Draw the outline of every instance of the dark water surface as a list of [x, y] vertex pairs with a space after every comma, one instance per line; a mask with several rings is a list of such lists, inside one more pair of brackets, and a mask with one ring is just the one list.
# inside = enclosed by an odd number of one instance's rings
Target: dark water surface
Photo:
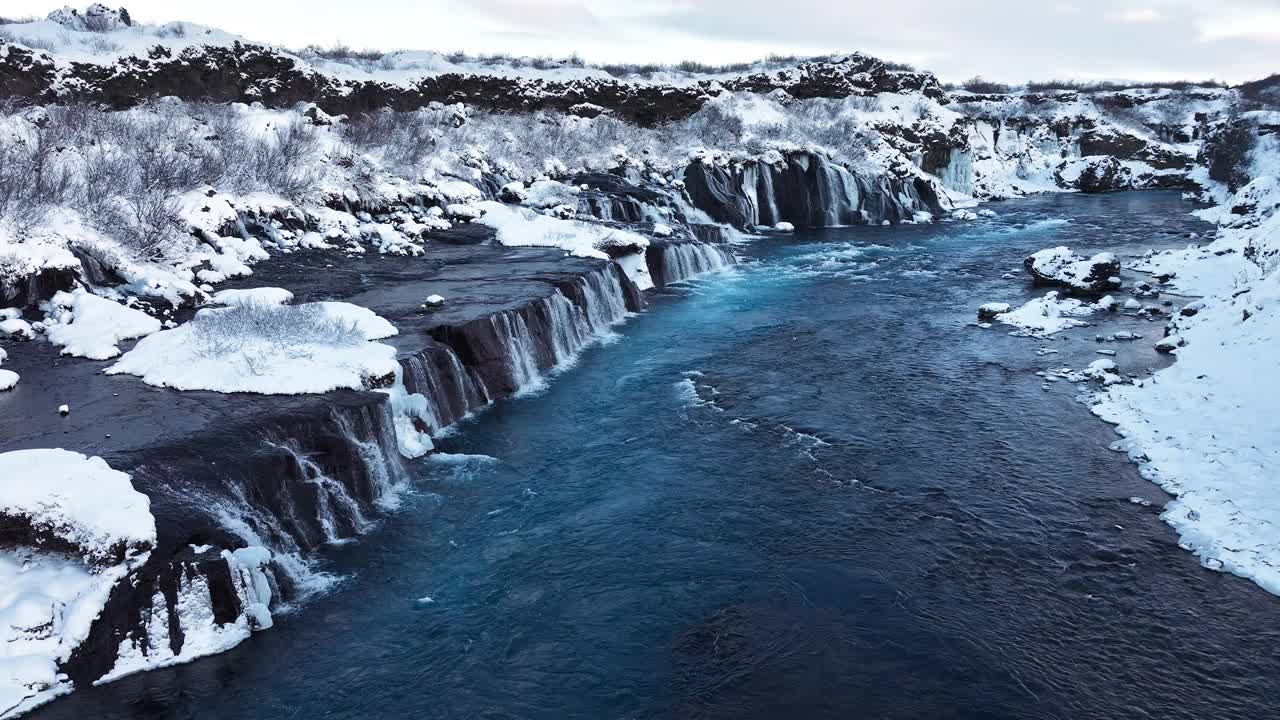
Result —
[[[1157, 517], [1165, 496], [1109, 445], [1117, 436], [1074, 399], [1081, 389], [1063, 382], [1044, 387], [1034, 371], [1097, 360], [1094, 327], [1045, 342], [972, 326], [978, 304], [1034, 297], [1018, 267], [1025, 253], [1056, 244], [1131, 252], [1186, 243], [1185, 233], [1205, 230], [1173, 192], [1101, 196], [1058, 196], [994, 205], [998, 218], [925, 227], [840, 229], [752, 243], [739, 269], [657, 295], [648, 311], [618, 329], [623, 340], [591, 349], [542, 393], [494, 407], [441, 443], [454, 457], [421, 462], [401, 508], [359, 543], [333, 548], [329, 569], [348, 580], [225, 655], [84, 690], [35, 714], [34, 718], [1265, 718], [1280, 715], [1280, 600], [1244, 580], [1202, 569]], [[1163, 362], [1150, 350], [1161, 325], [1130, 319], [1106, 321], [1147, 335], [1116, 357], [1123, 370], [1136, 372]]]

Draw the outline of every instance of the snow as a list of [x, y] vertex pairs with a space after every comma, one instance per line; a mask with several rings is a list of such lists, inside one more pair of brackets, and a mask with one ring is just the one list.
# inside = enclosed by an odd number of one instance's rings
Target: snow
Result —
[[[21, 377], [14, 372], [0, 368], [0, 393], [15, 388]], [[8, 356], [4, 348], [0, 347], [0, 364], [1, 366]]]
[[285, 289], [276, 287], [260, 287], [249, 289], [225, 290], [213, 294], [211, 302], [221, 305], [256, 304], [267, 305], [281, 305], [289, 303], [293, 300], [293, 293]]
[[1044, 296], [1030, 301], [1014, 310], [998, 314], [995, 320], [1021, 328], [1013, 334], [1035, 337], [1047, 337], [1070, 328], [1084, 326], [1090, 324], [1080, 318], [1088, 317], [1099, 310], [1098, 306], [1087, 304], [1073, 298], [1061, 298], [1058, 291], [1050, 291]]
[[[1246, 577], [1272, 593], [1280, 594], [1280, 496], [1274, 483], [1280, 476], [1280, 424], [1274, 422], [1275, 408], [1280, 406], [1280, 383], [1274, 382], [1280, 338], [1280, 270], [1274, 260], [1280, 237], [1274, 230], [1280, 225], [1274, 202], [1264, 202], [1244, 218], [1237, 218], [1221, 229], [1212, 246], [1253, 243], [1262, 262], [1228, 283], [1221, 273], [1220, 256], [1189, 253], [1167, 253], [1161, 262], [1180, 279], [1195, 279], [1186, 285], [1215, 291], [1196, 304], [1194, 315], [1175, 316], [1161, 348], [1176, 353], [1175, 364], [1131, 385], [1116, 385], [1100, 395], [1093, 411], [1125, 437], [1120, 444], [1141, 467], [1143, 475], [1174, 495], [1161, 517], [1179, 533], [1182, 546], [1195, 553], [1205, 567]], [[1227, 201], [1227, 207], [1239, 204], [1239, 197]], [[1268, 177], [1260, 185], [1276, 186]]]
[[367, 308], [344, 302], [322, 302], [318, 304], [328, 316], [338, 322], [354, 326], [363, 335], [366, 340], [379, 340], [398, 335], [398, 329], [388, 321]]
[[436, 294], [432, 294], [425, 299], [425, 301], [428, 306], [437, 307], [442, 305], [446, 302], [443, 296]]
[[778, 223], [774, 226], [774, 231], [785, 233], [791, 233], [795, 232], [795, 226], [791, 223], [783, 221]]
[[987, 303], [979, 307], [977, 316], [981, 319], [992, 319], [1002, 314], [1010, 312], [1011, 308], [1010, 304], [999, 302]]
[[558, 247], [576, 256], [609, 259], [609, 255], [602, 249], [613, 247], [633, 247], [642, 250], [648, 246], [650, 240], [634, 232], [576, 220], [567, 220], [544, 215], [526, 208], [514, 208], [491, 200], [478, 204], [485, 214], [477, 222], [496, 229], [498, 241], [504, 245]]
[[11, 318], [9, 319], [0, 320], [0, 336], [13, 337], [24, 340], [29, 340], [34, 339], [35, 333], [30, 324], [23, 320], [18, 318]]
[[120, 355], [119, 342], [145, 336], [161, 330], [161, 322], [143, 312], [81, 290], [57, 293], [48, 305], [49, 313], [45, 318], [46, 333], [49, 340], [55, 344], [63, 346], [62, 354], [97, 360], [104, 360]]
[[148, 498], [134, 490], [127, 474], [113, 470], [101, 459], [59, 449], [21, 450], [0, 454], [0, 517], [19, 518], [44, 538], [58, 538], [77, 551], [71, 554], [24, 546], [8, 546], [0, 551], [0, 698], [0, 717], [11, 717], [70, 691], [70, 682], [57, 669], [88, 636], [92, 624], [103, 609], [113, 586], [146, 560], [157, 538]]
[[628, 254], [614, 260], [627, 276], [637, 287], [642, 292], [654, 288], [654, 283], [648, 269], [645, 252], [641, 252]]
[[763, 96], [748, 92], [730, 93], [726, 92], [713, 99], [709, 105], [718, 109], [726, 114], [738, 118], [746, 128], [760, 126], [779, 126], [788, 124], [788, 118], [780, 105]]
[[39, 531], [75, 545], [87, 561], [113, 563], [122, 554], [130, 557], [155, 543], [155, 529], [147, 497], [133, 490], [129, 475], [111, 469], [103, 459], [59, 449], [16, 450], [0, 455], [0, 476], [7, 480], [0, 485], [0, 516], [22, 517]]
[[[393, 346], [367, 341], [388, 337], [398, 332], [391, 324], [368, 309], [344, 303], [330, 302], [277, 307], [264, 324], [253, 318], [273, 306], [246, 305], [201, 310], [190, 323], [146, 337], [108, 369], [106, 374], [133, 374], [148, 384], [186, 390], [280, 394], [320, 393], [342, 388], [359, 389], [367, 387], [372, 381], [393, 376], [399, 368]], [[235, 329], [243, 316], [253, 330], [236, 333]], [[217, 313], [243, 313], [221, 316]], [[355, 333], [341, 332], [346, 327]]]

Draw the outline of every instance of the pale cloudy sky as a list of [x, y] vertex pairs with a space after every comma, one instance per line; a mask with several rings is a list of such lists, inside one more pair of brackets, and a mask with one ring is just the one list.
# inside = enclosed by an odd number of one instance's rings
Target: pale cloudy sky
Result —
[[[945, 80], [961, 80], [977, 74], [1005, 81], [1072, 77], [1082, 79], [1221, 79], [1237, 82], [1280, 72], [1280, 0], [834, 0], [298, 0], [219, 0], [215, 2], [174, 2], [170, 0], [124, 0], [134, 17], [148, 21], [186, 20], [219, 27], [253, 39], [288, 46], [343, 43], [357, 48], [463, 50], [474, 53], [501, 52], [524, 55], [565, 55], [575, 52], [591, 61], [675, 62], [685, 58], [715, 63], [744, 60], [773, 53], [806, 54], [860, 50], [935, 71]], [[3, 0], [5, 15], [44, 14], [55, 5], [45, 0]]]

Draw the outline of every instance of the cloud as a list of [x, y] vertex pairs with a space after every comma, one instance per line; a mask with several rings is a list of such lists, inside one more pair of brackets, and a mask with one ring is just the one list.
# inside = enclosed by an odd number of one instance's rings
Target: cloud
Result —
[[[569, 0], [373, 0], [353, 5], [349, 0], [220, 0], [216, 3], [175, 3], [170, 0], [123, 0], [135, 18], [148, 21], [188, 20], [214, 26], [257, 40], [293, 47], [340, 42], [357, 47], [565, 56], [575, 52], [594, 62], [738, 62], [768, 55], [864, 51], [888, 60], [911, 62], [956, 82], [977, 75], [1008, 83], [1064, 76], [1066, 69], [1093, 77], [1112, 77], [1140, 70], [1164, 77], [1174, 74], [1194, 79], [1218, 78], [1238, 83], [1280, 71], [1280, 0], [965, 0], [919, 0], [909, 3], [880, 0]], [[44, 14], [67, 0], [2, 0], [5, 15]]]
[[1199, 25], [1201, 39], [1205, 41], [1240, 39], [1280, 40], [1280, 10], [1261, 8], [1243, 8], [1222, 12], [1216, 12], [1202, 18]]
[[1135, 24], [1150, 23], [1158, 21], [1162, 18], [1162, 14], [1156, 9], [1147, 7], [1148, 8], [1136, 8], [1119, 12], [1112, 15], [1112, 17], [1120, 22]]

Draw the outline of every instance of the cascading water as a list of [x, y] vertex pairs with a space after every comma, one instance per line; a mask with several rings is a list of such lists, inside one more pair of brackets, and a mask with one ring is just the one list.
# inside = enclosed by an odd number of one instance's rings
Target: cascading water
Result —
[[322, 531], [325, 543], [339, 543], [350, 540], [353, 535], [365, 531], [371, 524], [365, 517], [360, 505], [348, 492], [346, 487], [326, 474], [324, 470], [296, 445], [295, 440], [287, 440], [273, 446], [288, 454], [292, 459], [297, 475], [306, 483], [314, 486], [316, 519]]
[[735, 258], [720, 246], [704, 243], [675, 243], [658, 246], [650, 246], [647, 258], [651, 276], [657, 286], [663, 286], [683, 281], [701, 274], [724, 269], [736, 263]]
[[597, 336], [609, 333], [611, 327], [627, 316], [628, 312], [626, 301], [626, 294], [618, 273], [610, 266], [599, 272], [589, 274], [584, 277], [586, 306], [584, 310], [590, 331]]
[[373, 503], [384, 508], [397, 505], [399, 491], [406, 486], [410, 479], [402, 459], [394, 429], [394, 420], [391, 407], [385, 405], [365, 406], [342, 413], [335, 411], [333, 415], [336, 426], [341, 435], [362, 461], [363, 476]]
[[507, 368], [512, 382], [518, 392], [532, 390], [540, 385], [540, 376], [534, 341], [524, 317], [518, 311], [508, 311], [491, 316], [490, 320], [495, 333], [504, 344]]

